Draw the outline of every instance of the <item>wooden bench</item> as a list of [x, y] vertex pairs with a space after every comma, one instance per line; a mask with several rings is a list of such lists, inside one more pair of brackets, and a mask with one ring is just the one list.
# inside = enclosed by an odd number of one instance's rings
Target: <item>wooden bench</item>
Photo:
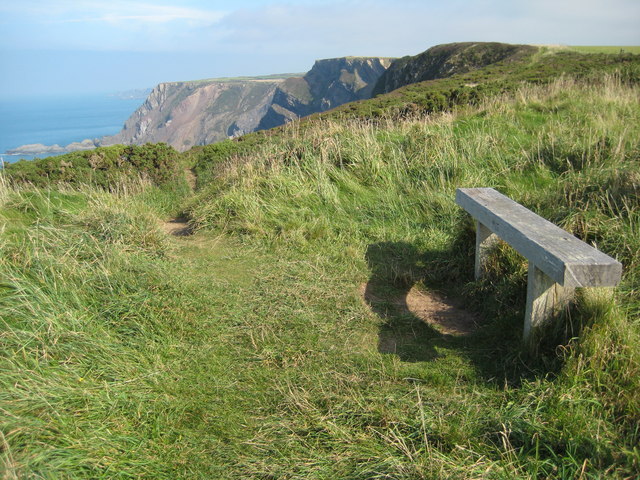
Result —
[[456, 190], [456, 203], [468, 212], [476, 221], [475, 278], [479, 279], [484, 275], [487, 252], [499, 237], [508, 243], [529, 261], [524, 331], [524, 339], [528, 340], [533, 329], [544, 324], [571, 301], [577, 287], [612, 287], [618, 284], [621, 278], [622, 266], [619, 262], [585, 243], [569, 233], [491, 188], [465, 188]]

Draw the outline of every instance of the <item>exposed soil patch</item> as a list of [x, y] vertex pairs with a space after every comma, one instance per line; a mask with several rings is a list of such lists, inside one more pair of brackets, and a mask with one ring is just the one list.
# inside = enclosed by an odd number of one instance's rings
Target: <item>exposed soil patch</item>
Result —
[[467, 311], [461, 308], [456, 301], [449, 299], [438, 293], [422, 291], [415, 286], [409, 289], [408, 292], [399, 294], [373, 287], [368, 283], [361, 286], [360, 291], [363, 298], [375, 313], [386, 319], [392, 316], [412, 316], [432, 327], [442, 334], [459, 336], [468, 334], [474, 331], [478, 325], [480, 320], [478, 315]]
[[179, 236], [187, 236], [193, 234], [191, 227], [188, 223], [186, 218], [179, 217], [162, 223], [162, 228], [168, 235]]

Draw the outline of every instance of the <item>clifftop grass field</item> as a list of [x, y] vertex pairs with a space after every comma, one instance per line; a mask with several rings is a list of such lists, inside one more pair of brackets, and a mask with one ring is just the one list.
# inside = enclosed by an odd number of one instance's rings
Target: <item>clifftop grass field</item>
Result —
[[[565, 76], [537, 85], [527, 83], [438, 109], [381, 107], [385, 97], [372, 100], [380, 111], [376, 116], [337, 112], [174, 156], [158, 146], [160, 162], [143, 163], [151, 170], [167, 168], [173, 175], [100, 175], [101, 185], [71, 184], [32, 185], [19, 181], [10, 167], [0, 179], [0, 410], [0, 467], [4, 478], [312, 478], [316, 479], [513, 478], [636, 478], [640, 473], [640, 91], [634, 75], [610, 73]], [[484, 281], [473, 282], [474, 229], [472, 219], [453, 203], [456, 187], [491, 186], [624, 263], [623, 281], [612, 296], [603, 291], [583, 292], [557, 328], [547, 329], [537, 352], [529, 354], [521, 344], [527, 262], [504, 244], [497, 248]], [[446, 334], [397, 303], [412, 292], [439, 292], [479, 318], [479, 327], [468, 336]], [[161, 230], [164, 220], [186, 215], [195, 234], [176, 238]], [[199, 175], [195, 193], [179, 172], [190, 167]]]

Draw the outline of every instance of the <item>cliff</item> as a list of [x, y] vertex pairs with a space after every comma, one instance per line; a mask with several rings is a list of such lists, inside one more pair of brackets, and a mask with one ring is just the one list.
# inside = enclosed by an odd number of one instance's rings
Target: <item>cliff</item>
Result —
[[351, 101], [369, 98], [376, 82], [391, 64], [392, 59], [372, 57], [346, 57], [316, 61], [312, 69], [303, 76], [272, 76], [265, 78], [253, 78], [164, 83], [155, 88], [141, 107], [127, 120], [122, 131], [116, 135], [102, 138], [101, 145], [166, 142], [181, 152], [195, 145], [207, 144], [253, 131], [275, 127], [306, 115], [327, 110]]
[[527, 45], [514, 45], [495, 42], [465, 42], [439, 45], [431, 48], [415, 56], [406, 56], [395, 61], [379, 78], [373, 90], [372, 95], [384, 94], [410, 84], [440, 78], [444, 78], [478, 69], [500, 62], [508, 63], [520, 60], [536, 52], [538, 47]]
[[230, 136], [243, 134], [254, 130], [268, 109], [277, 87], [282, 80], [256, 80], [239, 81], [215, 81], [164, 83], [155, 87], [142, 106], [136, 110], [126, 122], [122, 131], [116, 135], [102, 139], [101, 145], [124, 144], [138, 144], [162, 142], [168, 143], [178, 150], [183, 151], [193, 146], [219, 141]]

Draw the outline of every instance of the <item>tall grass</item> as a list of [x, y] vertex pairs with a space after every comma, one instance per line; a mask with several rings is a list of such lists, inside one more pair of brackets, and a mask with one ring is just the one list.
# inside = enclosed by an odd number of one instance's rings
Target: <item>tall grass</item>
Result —
[[167, 403], [157, 396], [156, 378], [165, 369], [155, 357], [163, 340], [162, 311], [148, 305], [154, 303], [149, 285], [162, 286], [162, 270], [152, 259], [168, 254], [166, 236], [160, 231], [158, 220], [129, 193], [140, 186], [129, 186], [117, 195], [89, 189], [56, 191], [19, 188], [6, 192], [0, 222], [5, 232], [0, 241], [0, 317], [2, 327], [0, 397], [2, 441], [1, 457], [3, 478], [34, 478], [93, 477], [100, 472], [116, 471], [118, 477], [138, 475], [147, 470], [145, 447], [134, 437], [139, 429], [149, 430], [153, 426], [141, 419], [162, 416]]
[[11, 193], [11, 188], [8, 182], [0, 170], [0, 207], [4, 205], [4, 204], [8, 199]]
[[[195, 222], [202, 227], [223, 226], [229, 230], [260, 233], [270, 238], [308, 239], [317, 237], [355, 239], [364, 243], [388, 230], [423, 237], [449, 223], [459, 224], [460, 213], [453, 203], [454, 188], [480, 185], [493, 186], [590, 241], [615, 241], [614, 228], [634, 229], [638, 178], [636, 129], [638, 90], [622, 86], [613, 76], [596, 86], [578, 85], [566, 78], [545, 87], [524, 87], [512, 97], [490, 100], [480, 107], [437, 116], [346, 122], [319, 120], [301, 131], [293, 124], [278, 142], [265, 143], [248, 157], [232, 157], [213, 166], [217, 178], [195, 199], [191, 211]], [[600, 221], [620, 216], [618, 227], [598, 229], [599, 222], [580, 223], [585, 215], [600, 215]], [[637, 250], [633, 235], [625, 235], [625, 242], [630, 253]], [[424, 228], [425, 217], [430, 219], [431, 228]], [[432, 215], [445, 223], [431, 222]]]

